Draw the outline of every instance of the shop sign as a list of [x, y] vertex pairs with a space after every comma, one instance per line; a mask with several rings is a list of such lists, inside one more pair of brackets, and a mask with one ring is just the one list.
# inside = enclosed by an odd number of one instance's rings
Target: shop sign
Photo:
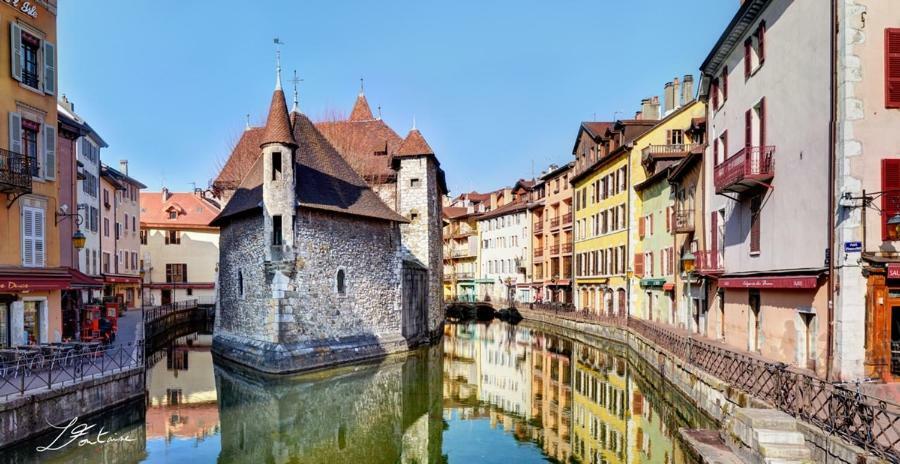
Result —
[[11, 7], [16, 9], [29, 16], [36, 19], [38, 14], [37, 10], [37, 6], [28, 1], [14, 0], [0, 0], [0, 2], [4, 3]]
[[887, 279], [900, 279], [900, 263], [887, 263]]
[[5, 281], [0, 281], [0, 290], [11, 291], [26, 291], [30, 290], [30, 286], [28, 282]]
[[[759, 288], [786, 289], [811, 289], [817, 287], [817, 277], [813, 276], [796, 277], [792, 276], [775, 276], [773, 277], [749, 278], [732, 278], [720, 279], [719, 283], [719, 287], [726, 288], [750, 288], [754, 289]], [[897, 276], [900, 277], [900, 272]]]

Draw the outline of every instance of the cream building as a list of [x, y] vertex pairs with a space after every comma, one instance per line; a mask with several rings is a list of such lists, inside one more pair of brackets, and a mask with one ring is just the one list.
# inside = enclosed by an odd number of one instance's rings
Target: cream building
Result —
[[219, 229], [208, 225], [221, 210], [218, 202], [206, 197], [204, 192], [173, 193], [164, 188], [159, 192], [143, 192], [140, 196], [141, 215], [140, 234], [142, 269], [144, 273], [143, 286], [148, 306], [195, 299], [202, 304], [215, 304], [217, 269], [219, 253]]

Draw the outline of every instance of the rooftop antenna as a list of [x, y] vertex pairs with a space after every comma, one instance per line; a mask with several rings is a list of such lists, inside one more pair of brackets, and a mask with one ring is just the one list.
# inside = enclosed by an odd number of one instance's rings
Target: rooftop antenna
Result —
[[251, 129], [250, 119], [250, 115], [248, 112], [245, 116], [246, 120], [246, 125], [245, 130], [247, 130]]
[[293, 87], [294, 88], [292, 112], [299, 112], [299, 101], [298, 86], [300, 82], [303, 82], [303, 79], [299, 78], [296, 70], [294, 70], [292, 81]]
[[360, 90], [359, 94], [362, 95], [364, 94], [364, 79], [362, 76], [360, 79]]
[[192, 185], [192, 191], [195, 191], [197, 189], [196, 184], [196, 182], [190, 182], [188, 183]]
[[276, 85], [275, 90], [282, 90], [281, 79], [280, 51], [280, 46], [284, 44], [277, 36], [273, 40], [276, 50]]
[[620, 111], [615, 111], [613, 114], [613, 122], [617, 121], [617, 114], [624, 114], [624, 112]]

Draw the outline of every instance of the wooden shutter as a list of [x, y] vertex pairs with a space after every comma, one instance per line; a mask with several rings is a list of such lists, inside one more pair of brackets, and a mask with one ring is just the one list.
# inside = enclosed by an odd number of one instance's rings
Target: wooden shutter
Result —
[[646, 218], [643, 217], [639, 218], [639, 222], [638, 226], [639, 237], [642, 238], [645, 236], [645, 219]]
[[714, 166], [717, 166], [719, 163], [719, 140], [713, 140], [713, 150]]
[[727, 101], [728, 97], [728, 82], [729, 70], [726, 65], [723, 69], [721, 80], [722, 80], [722, 87], [723, 101]]
[[718, 83], [718, 79], [713, 79], [711, 86], [712, 102], [713, 110], [718, 110], [719, 106]]
[[670, 246], [669, 251], [669, 270], [668, 275], [674, 274], [675, 264], [675, 251], [674, 253], [675, 248]]
[[637, 252], [634, 256], [634, 275], [638, 277], [642, 277], [644, 273], [644, 256]]
[[749, 150], [752, 145], [752, 109], [748, 109], [745, 113], [745, 149]]
[[751, 73], [752, 69], [752, 61], [751, 57], [752, 53], [752, 39], [748, 38], [744, 44], [744, 67], [745, 79], [749, 77]]
[[43, 43], [44, 72], [43, 79], [43, 89], [45, 93], [53, 95], [56, 93], [56, 63], [55, 44], [45, 41]]
[[881, 207], [882, 211], [881, 219], [882, 227], [882, 240], [897, 240], [892, 227], [888, 227], [887, 221], [896, 214], [900, 214], [900, 192], [892, 192], [890, 191], [900, 189], [900, 159], [882, 159], [882, 191], [887, 193], [883, 194]]
[[56, 127], [46, 124], [43, 125], [44, 143], [44, 153], [43, 162], [44, 164], [43, 175], [45, 179], [54, 180], [56, 177], [56, 157], [57, 135], [57, 131]]
[[23, 266], [34, 266], [34, 211], [32, 208], [24, 207], [22, 209], [22, 260]]
[[722, 135], [721, 140], [722, 138], [722, 146], [723, 156], [722, 154], [723, 159], [728, 159], [729, 155], [728, 144], [728, 136], [727, 129]]
[[22, 143], [23, 138], [22, 131], [22, 123], [21, 114], [14, 112], [9, 112], [9, 147], [11, 151], [18, 154], [22, 154], [23, 150]]
[[666, 232], [670, 232], [671, 230], [671, 217], [669, 212], [670, 208], [666, 206], [665, 216], [666, 214]]
[[711, 213], [711, 223], [710, 250], [707, 250], [711, 257], [710, 264], [713, 269], [717, 268], [718, 252], [718, 218], [719, 214], [717, 210]]
[[900, 28], [886, 29], [885, 34], [885, 90], [886, 108], [900, 108]]
[[764, 98], [760, 101], [759, 108], [759, 144], [761, 151], [766, 145], [766, 99]]
[[766, 25], [765, 21], [762, 21], [757, 31], [758, 48], [759, 60], [760, 66], [765, 60], [765, 37]]
[[14, 21], [10, 21], [10, 28], [11, 37], [10, 44], [11, 66], [11, 72], [13, 79], [21, 82], [22, 80], [23, 59], [22, 52], [22, 32], [20, 27]]
[[761, 196], [757, 196], [751, 199], [750, 208], [751, 217], [750, 240], [750, 252], [755, 253], [760, 251], [761, 217]]

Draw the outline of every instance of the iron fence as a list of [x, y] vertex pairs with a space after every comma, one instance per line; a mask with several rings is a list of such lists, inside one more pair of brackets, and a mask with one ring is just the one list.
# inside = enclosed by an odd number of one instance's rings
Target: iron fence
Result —
[[53, 349], [52, 355], [40, 347], [5, 350], [9, 352], [15, 351], [14, 358], [0, 362], [0, 397], [5, 401], [15, 396], [38, 390], [60, 388], [127, 369], [144, 366], [144, 362], [142, 342], [115, 345], [61, 344], [42, 346]]
[[199, 302], [195, 299], [172, 303], [156, 307], [146, 308], [144, 310], [144, 322], [147, 324], [160, 319], [172, 313], [173, 313], [189, 309], [193, 309], [197, 307], [198, 303]]
[[[761, 400], [766, 402], [796, 418], [815, 425], [856, 445], [889, 462], [900, 463], [900, 405], [884, 399], [862, 393], [859, 384], [831, 383], [783, 363], [773, 362], [757, 356], [707, 342], [645, 320], [580, 311], [553, 311], [557, 316], [590, 322], [598, 322], [630, 328], [654, 344], [666, 350], [687, 364], [694, 366]], [[532, 309], [551, 312], [535, 305]]]

